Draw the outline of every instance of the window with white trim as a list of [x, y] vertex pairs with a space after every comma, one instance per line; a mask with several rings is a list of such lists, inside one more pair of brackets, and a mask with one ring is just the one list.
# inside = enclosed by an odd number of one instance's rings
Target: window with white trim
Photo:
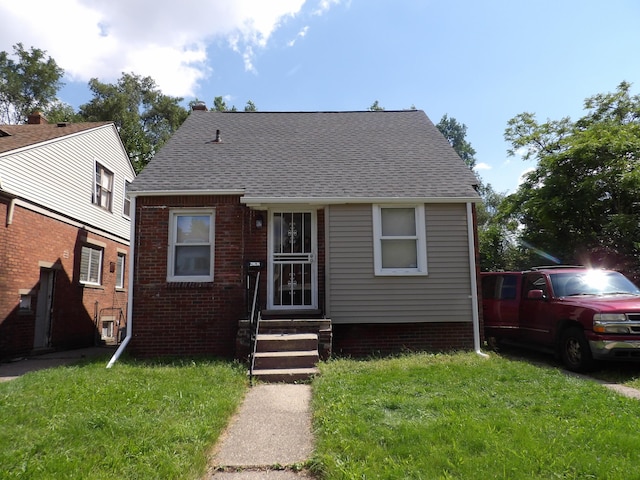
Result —
[[101, 285], [102, 263], [103, 250], [89, 245], [83, 245], [81, 249], [80, 276], [80, 282], [85, 284], [94, 285]]
[[214, 254], [214, 228], [215, 210], [202, 210], [175, 210], [170, 213], [170, 223], [167, 280], [177, 282], [191, 281], [196, 282], [213, 282]]
[[425, 214], [424, 205], [373, 205], [374, 254], [374, 266], [376, 275], [427, 275], [427, 269]]
[[93, 203], [108, 211], [112, 211], [113, 184], [114, 174], [96, 161], [95, 163], [94, 194]]
[[120, 288], [120, 289], [124, 288], [125, 270], [125, 264], [126, 254], [118, 252], [117, 256], [116, 267], [115, 271], [116, 275], [116, 288]]
[[131, 182], [127, 180], [125, 180], [124, 185], [124, 191], [123, 216], [130, 218], [131, 201], [130, 197], [128, 193], [128, 189]]

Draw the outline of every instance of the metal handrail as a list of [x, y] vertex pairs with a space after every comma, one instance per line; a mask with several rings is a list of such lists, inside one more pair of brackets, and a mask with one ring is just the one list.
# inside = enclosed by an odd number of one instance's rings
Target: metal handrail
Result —
[[255, 358], [257, 346], [257, 339], [261, 315], [259, 307], [259, 288], [260, 272], [257, 272], [255, 282], [254, 292], [250, 320], [250, 338], [252, 343], [251, 348], [249, 373], [250, 379], [250, 385], [253, 385], [253, 374], [255, 363]]

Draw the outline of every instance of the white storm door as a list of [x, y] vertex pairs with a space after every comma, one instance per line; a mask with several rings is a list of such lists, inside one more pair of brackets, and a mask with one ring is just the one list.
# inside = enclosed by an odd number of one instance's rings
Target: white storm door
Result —
[[317, 309], [317, 244], [316, 211], [291, 211], [270, 211], [269, 229], [268, 309], [288, 309], [292, 310]]

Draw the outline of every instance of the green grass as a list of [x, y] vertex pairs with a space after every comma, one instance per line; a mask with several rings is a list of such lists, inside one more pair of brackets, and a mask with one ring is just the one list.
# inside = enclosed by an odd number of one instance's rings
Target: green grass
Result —
[[0, 384], [0, 479], [191, 479], [200, 477], [206, 469], [207, 454], [241, 400], [247, 386], [244, 368], [228, 363], [202, 360], [159, 363], [118, 362], [112, 369], [105, 369], [106, 359], [83, 364], [30, 373], [18, 379]]
[[640, 478], [640, 402], [616, 394], [596, 383], [565, 375], [556, 369], [541, 367], [492, 355], [487, 359], [471, 354], [411, 355], [396, 358], [366, 361], [338, 360], [322, 364], [322, 374], [314, 382], [314, 422], [317, 440], [313, 468], [325, 479], [622, 479]]

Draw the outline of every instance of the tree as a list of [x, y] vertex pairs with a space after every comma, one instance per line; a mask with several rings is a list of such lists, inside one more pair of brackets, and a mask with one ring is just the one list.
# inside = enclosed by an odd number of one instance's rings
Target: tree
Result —
[[375, 100], [373, 104], [369, 107], [369, 111], [383, 111], [385, 110], [383, 106], [382, 108], [379, 104], [378, 100]]
[[[236, 106], [234, 105], [229, 109], [226, 104], [222, 96], [214, 96], [213, 110], [220, 112], [236, 112], [237, 110]], [[253, 112], [257, 111], [255, 104], [250, 100], [248, 100], [244, 108], [244, 112]]]
[[7, 52], [0, 52], [0, 123], [18, 124], [26, 122], [28, 115], [37, 110], [45, 111], [55, 102], [58, 90], [64, 85], [61, 81], [64, 72], [51, 57], [47, 57], [45, 51], [31, 47], [30, 51], [24, 50], [23, 44], [19, 43], [13, 46], [14, 54], [17, 60], [10, 58]]
[[630, 83], [622, 82], [614, 93], [599, 94], [586, 99], [584, 105], [587, 114], [574, 123], [568, 118], [540, 123], [529, 113], [520, 114], [509, 121], [504, 136], [511, 145], [510, 153], [523, 152], [524, 158], [537, 160], [537, 166], [526, 178], [516, 193], [507, 198], [504, 213], [520, 225], [519, 237], [521, 244], [550, 260], [565, 263], [597, 264], [630, 272], [637, 270], [640, 251], [640, 154], [640, 97], [630, 95]]
[[88, 103], [80, 106], [79, 114], [88, 121], [114, 121], [136, 172], [140, 172], [158, 150], [187, 118], [189, 112], [179, 104], [184, 99], [163, 95], [151, 77], [141, 77], [132, 73], [124, 73], [116, 84], [101, 83], [97, 78], [90, 79], [89, 86], [95, 97]]
[[[504, 217], [498, 216], [506, 195], [495, 191], [490, 184], [484, 184], [481, 178], [476, 174], [478, 181], [477, 190], [483, 201], [476, 206], [476, 214], [478, 230], [478, 239], [480, 258], [480, 266], [482, 271], [507, 269], [517, 262], [518, 254], [516, 247], [511, 240], [511, 231]], [[459, 123], [456, 119], [445, 114], [436, 126], [459, 156], [472, 171], [475, 166], [475, 151], [466, 138], [467, 126]]]
[[71, 105], [59, 101], [55, 101], [46, 108], [43, 113], [49, 123], [72, 122], [80, 122], [84, 121], [81, 115], [75, 111]]
[[455, 118], [449, 118], [446, 113], [436, 126], [465, 163], [472, 169], [474, 168], [476, 162], [475, 157], [476, 151], [466, 139], [467, 128], [466, 125], [458, 123]]

